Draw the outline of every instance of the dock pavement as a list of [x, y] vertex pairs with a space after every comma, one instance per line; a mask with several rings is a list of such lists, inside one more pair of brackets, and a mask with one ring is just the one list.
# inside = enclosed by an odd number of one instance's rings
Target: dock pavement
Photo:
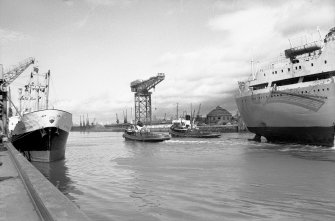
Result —
[[90, 220], [76, 205], [67, 198], [36, 169], [23, 155], [16, 150], [10, 142], [6, 142], [1, 144], [0, 145], [0, 221], [23, 221], [48, 220], [52, 221], [54, 220], [67, 221], [69, 220], [80, 221]]

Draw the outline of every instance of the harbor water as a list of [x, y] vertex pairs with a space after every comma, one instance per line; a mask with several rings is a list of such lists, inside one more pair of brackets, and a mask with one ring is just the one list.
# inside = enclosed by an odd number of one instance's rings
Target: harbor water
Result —
[[123, 140], [121, 132], [99, 132], [89, 133], [71, 132], [68, 140], [65, 160], [51, 163], [33, 163], [44, 175], [93, 220], [190, 220], [194, 221], [201, 220], [335, 220], [335, 149], [312, 146], [259, 143], [248, 141], [254, 135], [247, 133], [225, 133], [221, 138], [207, 139], [172, 138], [171, 140], [160, 143], [143, 143]]

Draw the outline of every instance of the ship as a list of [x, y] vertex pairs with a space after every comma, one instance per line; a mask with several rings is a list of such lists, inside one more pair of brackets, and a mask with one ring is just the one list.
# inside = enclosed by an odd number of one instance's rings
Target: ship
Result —
[[[38, 68], [34, 68], [34, 71], [31, 73], [28, 84], [23, 88], [19, 88], [19, 98], [20, 106], [16, 113], [19, 115], [9, 118], [9, 130], [11, 141], [17, 150], [18, 149], [29, 161], [48, 162], [57, 161], [65, 158], [65, 152], [67, 139], [72, 126], [72, 114], [66, 111], [49, 108], [49, 93], [50, 71], [44, 74], [38, 73]], [[40, 78], [44, 78], [41, 81]]]
[[127, 129], [126, 128], [122, 136], [127, 140], [145, 142], [161, 142], [166, 140], [170, 140], [171, 137], [170, 136], [165, 134], [155, 133], [151, 132], [148, 128], [140, 124], [135, 125], [131, 124]]
[[239, 111], [249, 131], [255, 134], [254, 140], [260, 141], [261, 137], [265, 137], [268, 142], [277, 143], [293, 143], [332, 147], [334, 143], [335, 107], [335, 26], [323, 37], [318, 29], [318, 39], [306, 41], [297, 45], [292, 45], [287, 49], [276, 59], [262, 64], [255, 68], [253, 64], [250, 76], [246, 81], [238, 82], [239, 90], [235, 96], [235, 100]]
[[222, 135], [218, 133], [214, 133], [200, 130], [190, 119], [191, 119], [190, 115], [186, 115], [186, 119], [180, 118], [176, 120], [173, 120], [172, 123], [171, 127], [169, 128], [169, 132], [172, 137], [181, 137], [200, 138], [217, 138], [221, 136]]

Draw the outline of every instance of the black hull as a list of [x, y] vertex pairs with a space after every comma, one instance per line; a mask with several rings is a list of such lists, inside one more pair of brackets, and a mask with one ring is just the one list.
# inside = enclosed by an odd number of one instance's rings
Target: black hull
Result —
[[199, 131], [190, 131], [192, 130], [186, 131], [177, 131], [170, 128], [169, 132], [172, 137], [183, 137], [200, 138], [217, 138], [221, 136], [221, 134], [212, 133]]
[[248, 127], [249, 131], [254, 133], [258, 135], [264, 136], [268, 142], [277, 143], [293, 143], [313, 145], [321, 146], [334, 147], [334, 127]]
[[[27, 160], [48, 162], [64, 159], [65, 155], [65, 149], [67, 140], [69, 133], [65, 131], [58, 128], [52, 127], [41, 129], [26, 133], [18, 135], [13, 135], [11, 140], [16, 149], [23, 153], [29, 159]], [[36, 159], [34, 154], [38, 154], [40, 159]]]
[[154, 135], [149, 136], [143, 135], [132, 135], [125, 133], [124, 132], [123, 137], [127, 140], [135, 141], [146, 142], [160, 142], [171, 139], [170, 138], [170, 136], [162, 135], [157, 135], [159, 134], [152, 136]]

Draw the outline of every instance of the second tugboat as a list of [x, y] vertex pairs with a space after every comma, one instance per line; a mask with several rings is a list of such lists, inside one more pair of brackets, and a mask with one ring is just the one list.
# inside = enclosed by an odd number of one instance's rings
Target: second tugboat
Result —
[[190, 117], [189, 115], [186, 115], [186, 121], [185, 119], [181, 119], [175, 120], [172, 122], [172, 126], [170, 127], [169, 132], [170, 133], [172, 137], [183, 137], [202, 138], [217, 138], [221, 136], [221, 134], [217, 133], [208, 132], [199, 130], [195, 125], [191, 124]]
[[[19, 97], [20, 105], [19, 116], [16, 116], [9, 119], [9, 123], [11, 136], [11, 140], [16, 149], [17, 149], [25, 155], [28, 160], [43, 162], [49, 162], [64, 159], [65, 155], [65, 148], [69, 132], [72, 126], [72, 114], [65, 111], [48, 108], [49, 85], [50, 77], [50, 71], [44, 74], [38, 74], [38, 68], [35, 67], [33, 72], [31, 73], [30, 80], [23, 90], [19, 89]], [[38, 77], [43, 77], [43, 80], [38, 80]]]
[[143, 142], [161, 142], [167, 140], [169, 140], [171, 137], [169, 135], [161, 134], [150, 132], [150, 130], [145, 127], [143, 127], [143, 124], [139, 122], [137, 125], [132, 125], [126, 129], [125, 130], [123, 136], [126, 140], [140, 141]]

